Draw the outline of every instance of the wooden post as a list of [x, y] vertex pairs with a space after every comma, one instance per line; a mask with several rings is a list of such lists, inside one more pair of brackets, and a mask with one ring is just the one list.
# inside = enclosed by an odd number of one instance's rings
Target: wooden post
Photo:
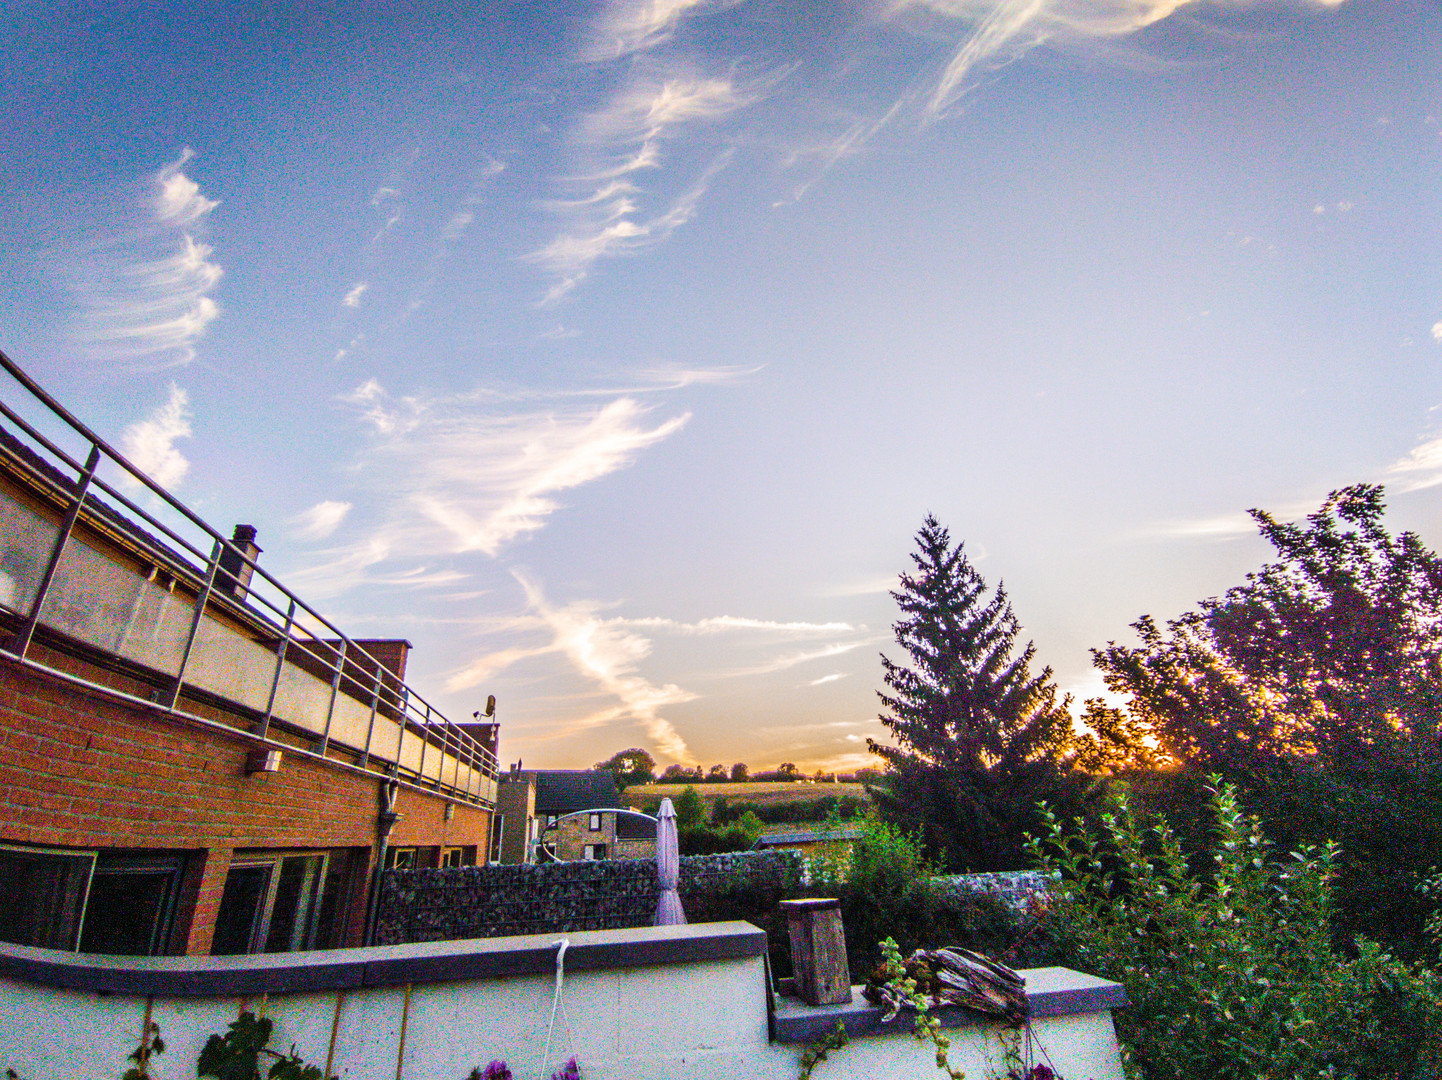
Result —
[[779, 904], [787, 916], [796, 995], [807, 1004], [818, 1005], [846, 1003], [852, 1001], [852, 994], [842, 919], [838, 899], [805, 899], [784, 901]]

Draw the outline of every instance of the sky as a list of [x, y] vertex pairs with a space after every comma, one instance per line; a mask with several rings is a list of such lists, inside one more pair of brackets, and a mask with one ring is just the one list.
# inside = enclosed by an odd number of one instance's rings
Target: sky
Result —
[[106, 439], [219, 528], [254, 523], [264, 566], [353, 636], [410, 639], [410, 683], [455, 719], [497, 695], [503, 762], [578, 768], [637, 745], [666, 762], [850, 769], [874, 763], [882, 651], [894, 658], [895, 581], [929, 512], [948, 528], [989, 583], [1003, 581], [1039, 661], [1079, 700], [1103, 689], [1088, 651], [1226, 590], [1267, 558], [1247, 509], [1300, 518], [1348, 483], [1386, 483], [1390, 525], [1442, 542], [1442, 7], [1410, 0], [925, 0], [858, 4], [667, 0], [619, 3], [241, 4], [9, 4], [0, 13], [0, 347]]

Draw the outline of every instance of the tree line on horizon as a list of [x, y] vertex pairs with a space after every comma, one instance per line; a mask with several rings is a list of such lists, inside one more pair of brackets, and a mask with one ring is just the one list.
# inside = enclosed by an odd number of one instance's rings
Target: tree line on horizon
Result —
[[817, 782], [868, 783], [880, 778], [881, 769], [864, 769], [849, 773], [841, 773], [819, 769], [810, 774], [805, 773], [793, 762], [784, 762], [772, 770], [752, 772], [746, 763], [716, 764], [707, 769], [699, 765], [672, 764], [658, 774], [656, 761], [649, 752], [641, 748], [629, 748], [593, 765], [594, 770], [612, 773], [618, 789], [654, 783], [686, 785], [712, 783], [773, 782], [794, 782], [806, 780]]

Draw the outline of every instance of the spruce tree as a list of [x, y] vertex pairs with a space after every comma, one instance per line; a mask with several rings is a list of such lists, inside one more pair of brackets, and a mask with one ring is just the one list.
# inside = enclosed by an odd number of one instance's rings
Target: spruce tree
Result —
[[898, 745], [869, 744], [890, 768], [877, 797], [892, 818], [924, 826], [929, 847], [955, 869], [1019, 869], [1025, 866], [1023, 833], [1037, 828], [1036, 802], [1041, 798], [1066, 799], [1078, 742], [1073, 735], [1067, 700], [1059, 703], [1050, 667], [1031, 673], [1035, 649], [1030, 642], [1018, 651], [1019, 624], [1002, 585], [992, 592], [966, 558], [962, 543], [953, 548], [947, 531], [929, 514], [916, 538], [915, 573], [901, 575], [900, 588], [892, 594], [903, 615], [892, 629], [910, 661], [902, 664], [882, 656], [887, 691], [878, 693], [887, 711], [880, 716]]

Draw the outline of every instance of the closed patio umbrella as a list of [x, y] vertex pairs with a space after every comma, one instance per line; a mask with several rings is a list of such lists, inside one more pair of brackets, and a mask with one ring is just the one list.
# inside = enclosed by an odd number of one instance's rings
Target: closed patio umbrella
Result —
[[684, 925], [687, 921], [678, 891], [679, 879], [679, 847], [675, 812], [670, 798], [664, 798], [661, 803], [658, 815], [656, 839], [656, 851], [658, 878], [661, 890], [654, 925]]

